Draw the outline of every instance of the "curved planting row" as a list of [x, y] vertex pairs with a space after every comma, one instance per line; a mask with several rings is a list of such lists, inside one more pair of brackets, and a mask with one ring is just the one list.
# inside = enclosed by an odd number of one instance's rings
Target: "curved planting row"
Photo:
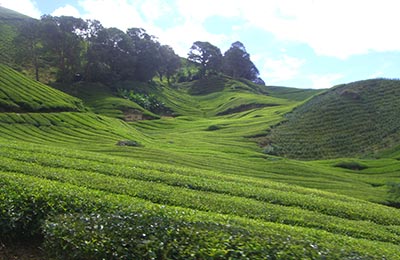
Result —
[[209, 212], [198, 211], [177, 207], [160, 205], [124, 195], [119, 195], [111, 193], [9, 172], [0, 172], [0, 185], [2, 189], [0, 204], [2, 221], [0, 228], [1, 235], [34, 235], [40, 233], [44, 235], [46, 249], [51, 256], [64, 259], [126, 259], [139, 258], [143, 259], [162, 258], [196, 259], [203, 258], [233, 258], [270, 259], [307, 258], [353, 259], [383, 258], [398, 259], [399, 246], [389, 243], [357, 239], [313, 229], [290, 226], [229, 215], [222, 215]]
[[0, 64], [0, 111], [13, 112], [54, 111], [78, 111], [83, 109], [82, 102], [78, 99], [36, 81], [30, 79], [18, 72], [4, 65]]

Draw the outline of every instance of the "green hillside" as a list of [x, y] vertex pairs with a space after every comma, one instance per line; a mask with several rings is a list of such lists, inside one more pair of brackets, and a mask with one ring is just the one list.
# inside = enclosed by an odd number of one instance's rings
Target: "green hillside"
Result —
[[[0, 259], [59, 259], [70, 260], [93, 259], [393, 259], [400, 259], [400, 197], [393, 190], [399, 182], [400, 164], [400, 81], [380, 79], [363, 81], [337, 86], [328, 90], [299, 89], [264, 85], [254, 65], [249, 79], [237, 78], [225, 70], [180, 58], [167, 46], [163, 47], [142, 29], [134, 29], [125, 33], [114, 28], [97, 31], [104, 39], [83, 35], [89, 22], [66, 17], [53, 21], [49, 16], [45, 24], [58, 31], [58, 36], [69, 39], [65, 49], [42, 50], [46, 66], [41, 68], [41, 75], [52, 74], [50, 86], [33, 80], [8, 66], [16, 50], [12, 42], [17, 32], [17, 23], [28, 18], [0, 7], [0, 48], [10, 50], [0, 54], [5, 64], [0, 65]], [[205, 42], [197, 42], [198, 46], [205, 46], [223, 59], [217, 47]], [[237, 42], [230, 47], [239, 46], [239, 57], [249, 57], [242, 43]], [[38, 44], [45, 49], [50, 39], [42, 38]], [[64, 64], [55, 64], [63, 57]]]
[[383, 150], [398, 146], [400, 142], [400, 121], [398, 116], [400, 112], [400, 81], [396, 80], [376, 79], [356, 82], [338, 86], [319, 95], [297, 108], [286, 116], [286, 120], [272, 129], [266, 141], [273, 149], [272, 153], [293, 158], [308, 159], [345, 157], [371, 155], [378, 153]]
[[[43, 236], [40, 247], [44, 248], [46, 257], [77, 259], [95, 258], [116, 259], [115, 254], [128, 258], [170, 258], [177, 255], [183, 258], [216, 258], [230, 256], [241, 258], [262, 259], [268, 254], [278, 259], [327, 257], [332, 259], [371, 258], [383, 258], [398, 259], [400, 215], [396, 209], [377, 204], [387, 202], [387, 182], [396, 180], [400, 163], [396, 160], [374, 161], [361, 161], [367, 168], [361, 172], [336, 167], [341, 161], [300, 162], [264, 155], [252, 137], [265, 134], [267, 127], [279, 123], [285, 114], [302, 102], [274, 97], [272, 91], [261, 94], [247, 85], [233, 89], [239, 82], [228, 81], [232, 83], [216, 86], [220, 91], [199, 95], [190, 95], [190, 84], [174, 87], [155, 85], [149, 88], [172, 109], [182, 116], [127, 123], [110, 117], [80, 112], [34, 113], [0, 113], [0, 184], [2, 188], [0, 236], [12, 241], [20, 237]], [[275, 104], [266, 106], [234, 110], [246, 104]], [[119, 141], [130, 141], [134, 146], [118, 146]], [[86, 92], [81, 91], [82, 100]]]
[[3, 112], [21, 112], [54, 111], [78, 111], [83, 109], [82, 102], [78, 99], [31, 79], [4, 65], [0, 64], [0, 110]]

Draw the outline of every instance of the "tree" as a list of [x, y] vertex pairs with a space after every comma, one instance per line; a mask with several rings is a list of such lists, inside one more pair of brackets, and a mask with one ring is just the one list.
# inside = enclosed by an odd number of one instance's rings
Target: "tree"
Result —
[[41, 56], [43, 49], [41, 29], [41, 25], [39, 21], [34, 20], [29, 22], [22, 24], [20, 28], [17, 36], [14, 40], [14, 43], [18, 51], [16, 55], [16, 59], [18, 63], [29, 64], [33, 66], [35, 71], [35, 79], [39, 82], [39, 69], [41, 65]]
[[135, 73], [135, 78], [140, 81], [147, 81], [152, 79], [156, 74], [160, 65], [161, 61], [161, 57], [159, 51], [160, 47], [159, 43], [154, 36], [148, 34], [144, 29], [140, 28], [131, 28], [127, 30], [127, 34], [132, 40], [135, 47], [135, 54], [137, 58], [136, 68]]
[[135, 73], [136, 59], [137, 61], [135, 45], [129, 36], [122, 31], [116, 28], [103, 28], [97, 32], [95, 36], [91, 37], [89, 41], [89, 45], [87, 55], [86, 79], [92, 81], [97, 81], [107, 83], [114, 81], [121, 80], [133, 79]]
[[179, 56], [175, 54], [174, 50], [169, 46], [167, 45], [161, 45], [159, 49], [159, 53], [161, 60], [160, 64], [158, 68], [158, 74], [161, 82], [163, 80], [163, 76], [164, 74], [167, 78], [168, 84], [170, 83], [170, 77], [180, 68], [181, 64], [181, 60]]
[[69, 17], [67, 16], [55, 17], [48, 15], [43, 15], [41, 21], [43, 28], [43, 36], [46, 49], [49, 50], [49, 55], [57, 59], [58, 75], [58, 80], [62, 82], [69, 82], [73, 80], [74, 76], [81, 68], [81, 55], [84, 50], [83, 38], [84, 36], [83, 32], [85, 32], [87, 28], [87, 23], [83, 20], [79, 18]]
[[221, 52], [219, 48], [207, 42], [195, 41], [191, 47], [188, 55], [188, 59], [192, 61], [200, 64], [201, 68], [200, 73], [200, 77], [202, 78], [206, 76], [207, 72], [219, 72], [221, 69], [222, 60], [222, 56]]
[[226, 51], [223, 58], [223, 72], [226, 74], [235, 78], [245, 78], [252, 81], [256, 81], [261, 82], [258, 77], [259, 75], [259, 71], [250, 59], [250, 54], [246, 50], [244, 46], [241, 42], [237, 41], [232, 44], [229, 50]]

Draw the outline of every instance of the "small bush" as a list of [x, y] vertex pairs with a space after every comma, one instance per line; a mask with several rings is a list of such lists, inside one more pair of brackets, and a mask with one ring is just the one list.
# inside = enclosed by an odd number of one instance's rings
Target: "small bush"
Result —
[[136, 142], [138, 141], [128, 140], [121, 140], [117, 142], [117, 145], [120, 146], [130, 146], [137, 147], [141, 146], [140, 143]]
[[368, 168], [369, 167], [365, 165], [358, 162], [352, 161], [350, 162], [340, 162], [334, 165], [334, 167], [337, 167], [352, 170], [363, 170]]
[[205, 130], [210, 131], [220, 130], [222, 127], [220, 125], [211, 125]]
[[388, 201], [390, 206], [394, 206], [400, 208], [400, 183], [388, 183], [389, 188], [388, 195]]
[[263, 150], [264, 155], [265, 154], [272, 155], [278, 155], [276, 150], [274, 146], [269, 144], [270, 145], [266, 145]]

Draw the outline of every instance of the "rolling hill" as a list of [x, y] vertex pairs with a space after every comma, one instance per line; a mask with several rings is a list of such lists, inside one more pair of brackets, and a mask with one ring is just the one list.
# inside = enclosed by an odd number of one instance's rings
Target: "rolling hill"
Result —
[[296, 108], [286, 116], [286, 120], [272, 129], [266, 141], [273, 149], [274, 154], [287, 156], [291, 158], [308, 159], [315, 159], [374, 155], [384, 150], [398, 146], [400, 142], [400, 121], [398, 116], [400, 112], [400, 80], [374, 79], [337, 86], [328, 91], [316, 96], [307, 102]]
[[[274, 97], [288, 90], [264, 87], [265, 94], [259, 93], [252, 85], [228, 80], [215, 91], [191, 95], [192, 86], [186, 84], [174, 88], [154, 86], [153, 92], [181, 116], [128, 123], [117, 119], [88, 112], [58, 112], [0, 113], [0, 169], [3, 204], [1, 234], [11, 240], [19, 237], [44, 236], [42, 247], [46, 249], [44, 255], [57, 258], [80, 259], [91, 257], [113, 259], [119, 256], [134, 258], [170, 257], [178, 255], [184, 258], [217, 258], [228, 255], [240, 258], [262, 258], [267, 254], [277, 258], [314, 258], [319, 255], [337, 259], [388, 257], [395, 260], [399, 249], [398, 210], [374, 203], [386, 201], [385, 182], [397, 177], [393, 174], [400, 166], [396, 160], [379, 163], [364, 161], [366, 174], [336, 167], [339, 161], [298, 162], [263, 155], [251, 137], [265, 134], [266, 126], [280, 122], [285, 114], [304, 101]], [[37, 85], [47, 92], [68, 99], [77, 100], [46, 86]], [[115, 145], [120, 140], [133, 140], [141, 145], [132, 147]], [[11, 70], [4, 78], [12, 77], [22, 82], [27, 78]], [[275, 104], [260, 107], [249, 104]], [[81, 98], [85, 100], [85, 91], [81, 91]], [[304, 96], [309, 98], [314, 92]], [[34, 101], [26, 98], [27, 103]]]
[[[275, 259], [400, 259], [400, 211], [394, 207], [399, 203], [389, 192], [390, 183], [398, 183], [400, 169], [399, 128], [399, 81], [379, 79], [362, 81], [338, 86], [328, 90], [307, 90], [254, 84], [247, 80], [215, 75], [198, 80], [168, 84], [157, 79], [150, 82], [122, 81], [106, 85], [82, 81], [69, 84], [56, 83], [51, 87], [35, 81], [3, 64], [0, 72], [0, 259]], [[154, 97], [168, 113], [151, 112], [121, 93]], [[131, 112], [142, 114], [142, 118], [126, 118]], [[0, 9], [0, 17], [17, 15]]]

